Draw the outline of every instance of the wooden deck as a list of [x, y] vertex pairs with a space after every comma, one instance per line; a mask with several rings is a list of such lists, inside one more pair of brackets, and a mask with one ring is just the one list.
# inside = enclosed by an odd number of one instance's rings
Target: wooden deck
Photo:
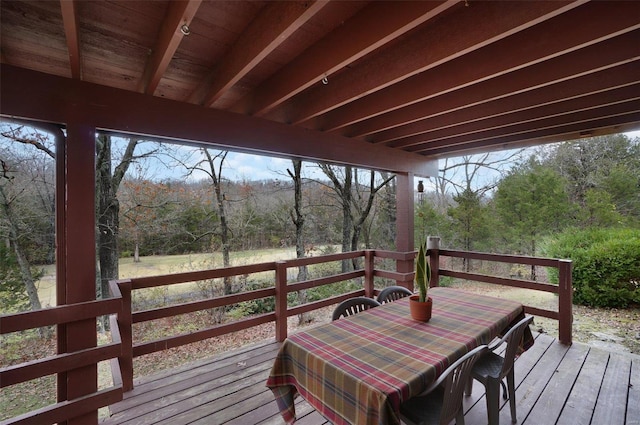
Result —
[[[640, 356], [612, 353], [578, 343], [567, 348], [546, 334], [536, 334], [536, 344], [516, 361], [517, 408], [519, 424], [544, 425], [640, 425]], [[264, 386], [279, 344], [274, 342], [266, 342], [141, 379], [123, 401], [111, 407], [111, 417], [104, 420], [103, 425], [127, 424], [206, 424], [210, 425], [233, 424], [249, 425], [258, 424], [283, 424], [271, 392]], [[476, 384], [472, 397], [465, 397], [465, 417], [467, 425], [486, 424], [486, 410], [482, 387]], [[297, 408], [298, 425], [319, 425], [329, 423], [299, 397]], [[502, 405], [500, 421], [503, 425], [511, 423], [508, 405]]]

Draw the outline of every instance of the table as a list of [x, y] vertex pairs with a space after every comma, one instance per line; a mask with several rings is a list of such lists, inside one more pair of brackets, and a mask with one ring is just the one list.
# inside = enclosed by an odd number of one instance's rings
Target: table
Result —
[[[334, 424], [381, 425], [400, 424], [399, 409], [401, 403], [420, 393], [444, 371], [449, 365], [476, 346], [489, 343], [492, 339], [524, 316], [523, 306], [517, 302], [469, 293], [450, 288], [431, 288], [429, 294], [434, 300], [432, 319], [426, 323], [414, 321], [409, 314], [408, 297], [367, 311], [304, 331], [297, 332], [285, 340], [275, 360], [267, 385], [273, 392], [285, 423], [295, 423], [294, 397], [299, 394], [322, 415]], [[529, 331], [525, 349], [534, 343]]]

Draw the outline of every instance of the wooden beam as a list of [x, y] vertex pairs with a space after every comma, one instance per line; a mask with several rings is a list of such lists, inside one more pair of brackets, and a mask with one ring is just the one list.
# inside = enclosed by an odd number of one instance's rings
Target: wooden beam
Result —
[[[636, 84], [622, 87], [616, 89], [546, 105], [535, 108], [528, 109], [526, 114], [516, 110], [510, 113], [437, 130], [426, 132], [392, 141], [386, 145], [396, 148], [414, 147], [419, 149], [420, 145], [429, 146], [446, 146], [452, 140], [460, 138], [473, 138], [490, 131], [496, 131], [517, 126], [533, 130], [537, 126], [542, 126], [551, 119], [558, 121], [566, 119], [565, 116], [593, 109], [600, 109], [606, 107], [628, 102], [640, 100], [640, 82]], [[633, 106], [627, 103], [626, 107]]]
[[511, 149], [528, 146], [532, 146], [561, 141], [573, 140], [585, 137], [590, 137], [640, 129], [640, 111], [633, 111], [619, 115], [578, 122], [532, 131], [498, 137], [489, 140], [471, 141], [467, 143], [432, 149], [427, 152], [430, 156], [434, 156], [440, 158], [457, 156], [483, 152]]
[[428, 152], [435, 149], [442, 148], [456, 149], [456, 145], [461, 145], [499, 139], [521, 134], [528, 134], [546, 130], [552, 131], [556, 128], [561, 128], [569, 124], [604, 120], [614, 117], [633, 115], [640, 111], [640, 98], [636, 97], [625, 101], [583, 110], [571, 111], [553, 116], [544, 116], [539, 119], [524, 123], [518, 122], [508, 125], [486, 129], [472, 133], [459, 135], [436, 141], [427, 141], [423, 143], [406, 149], [412, 152]]
[[123, 133], [144, 135], [181, 141], [199, 142], [225, 149], [292, 158], [348, 164], [363, 168], [400, 172], [412, 172], [419, 176], [428, 176], [437, 174], [437, 163], [423, 156], [347, 138], [339, 135], [322, 133], [253, 117], [208, 108], [50, 75], [2, 64], [0, 68], [0, 109], [4, 115], [61, 123], [79, 119], [94, 123], [98, 128]]
[[373, 143], [388, 143], [388, 145], [397, 146], [392, 142], [408, 137], [439, 130], [456, 127], [461, 125], [516, 112], [523, 112], [530, 109], [613, 90], [635, 84], [640, 82], [640, 60], [616, 67], [603, 70], [532, 90], [521, 95], [509, 96], [492, 101], [434, 116], [426, 116], [422, 119], [370, 135], [366, 139]]
[[219, 62], [219, 64], [197, 88], [187, 100], [192, 103], [203, 104], [210, 107], [230, 88], [261, 62], [265, 57], [271, 53], [294, 32], [314, 16], [329, 3], [325, 0], [317, 0], [312, 2], [304, 1], [273, 2], [267, 4], [260, 13], [242, 33], [234, 45]]
[[372, 93], [407, 78], [477, 49], [548, 19], [579, 5], [585, 1], [527, 1], [525, 2], [470, 2], [468, 7], [462, 7], [462, 2], [456, 13], [447, 14], [430, 23], [418, 32], [389, 49], [382, 49], [374, 57], [365, 59], [357, 68], [346, 69], [331, 80], [330, 87], [314, 87], [296, 97], [293, 105], [283, 105], [278, 114], [287, 117], [289, 121], [298, 124], [359, 98], [362, 93]]
[[628, 41], [636, 46], [640, 43], [640, 37], [636, 31], [640, 26], [637, 16], [640, 6], [635, 2], [622, 2], [613, 8], [605, 2], [592, 2], [564, 14], [475, 51], [426, 72], [422, 73], [334, 110], [320, 117], [318, 128], [328, 131], [338, 130], [346, 126], [474, 84], [584, 48], [627, 33], [636, 34]]
[[636, 47], [640, 31], [635, 31], [546, 61], [494, 78], [434, 97], [354, 125], [341, 132], [349, 136], [380, 131], [436, 116], [517, 95], [521, 95], [543, 87], [558, 84], [564, 84], [574, 78], [602, 71], [608, 73], [612, 69], [640, 59], [640, 53]]
[[[458, 0], [421, 2], [412, 1], [394, 2], [373, 2], [343, 25], [329, 33], [326, 37], [308, 49], [251, 93], [243, 98], [233, 107], [231, 111], [261, 116], [283, 102], [311, 86], [319, 83], [326, 75], [330, 80], [332, 74], [439, 14], [460, 2]], [[328, 50], [331, 54], [327, 55]]]
[[141, 80], [138, 86], [138, 91], [148, 94], [153, 94], [159, 83], [182, 39], [186, 35], [180, 30], [183, 25], [190, 25], [197, 11], [201, 4], [202, 0], [182, 0], [170, 2], [165, 19], [162, 24], [159, 35], [151, 55], [148, 60]]
[[79, 42], [79, 25], [77, 15], [76, 0], [60, 0], [61, 11], [65, 35], [66, 37], [70, 68], [72, 78], [77, 79], [82, 79], [82, 71], [80, 47]]

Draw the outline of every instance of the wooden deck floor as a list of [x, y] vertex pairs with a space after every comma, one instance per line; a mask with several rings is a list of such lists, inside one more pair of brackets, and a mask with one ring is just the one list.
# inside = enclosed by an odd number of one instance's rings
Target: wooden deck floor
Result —
[[[569, 348], [560, 344], [552, 337], [542, 334], [537, 336], [535, 345], [516, 361], [517, 408], [519, 424], [542, 425], [640, 425], [640, 356], [612, 353], [577, 343]], [[271, 392], [264, 386], [279, 344], [267, 342], [222, 355], [140, 380], [133, 391], [126, 394], [123, 401], [111, 407], [111, 417], [104, 420], [103, 425], [164, 424], [180, 425], [185, 424], [239, 424], [243, 425], [266, 424], [283, 424]], [[486, 410], [482, 387], [477, 384], [472, 396], [464, 398], [466, 425], [486, 424]], [[305, 402], [299, 398], [297, 407], [298, 425], [319, 425], [329, 423]], [[508, 405], [502, 405], [500, 423], [511, 424]]]

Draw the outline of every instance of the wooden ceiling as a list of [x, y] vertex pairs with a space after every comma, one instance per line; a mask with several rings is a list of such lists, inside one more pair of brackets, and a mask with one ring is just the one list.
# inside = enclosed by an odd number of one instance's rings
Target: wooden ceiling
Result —
[[403, 153], [398, 158], [419, 157], [429, 159], [640, 129], [640, 1], [198, 1], [32, 1], [1, 0], [1, 58], [4, 69], [25, 69], [207, 108], [245, 117], [244, 123], [269, 121], [297, 129], [297, 134], [310, 134], [329, 151], [343, 139], [359, 149]]

